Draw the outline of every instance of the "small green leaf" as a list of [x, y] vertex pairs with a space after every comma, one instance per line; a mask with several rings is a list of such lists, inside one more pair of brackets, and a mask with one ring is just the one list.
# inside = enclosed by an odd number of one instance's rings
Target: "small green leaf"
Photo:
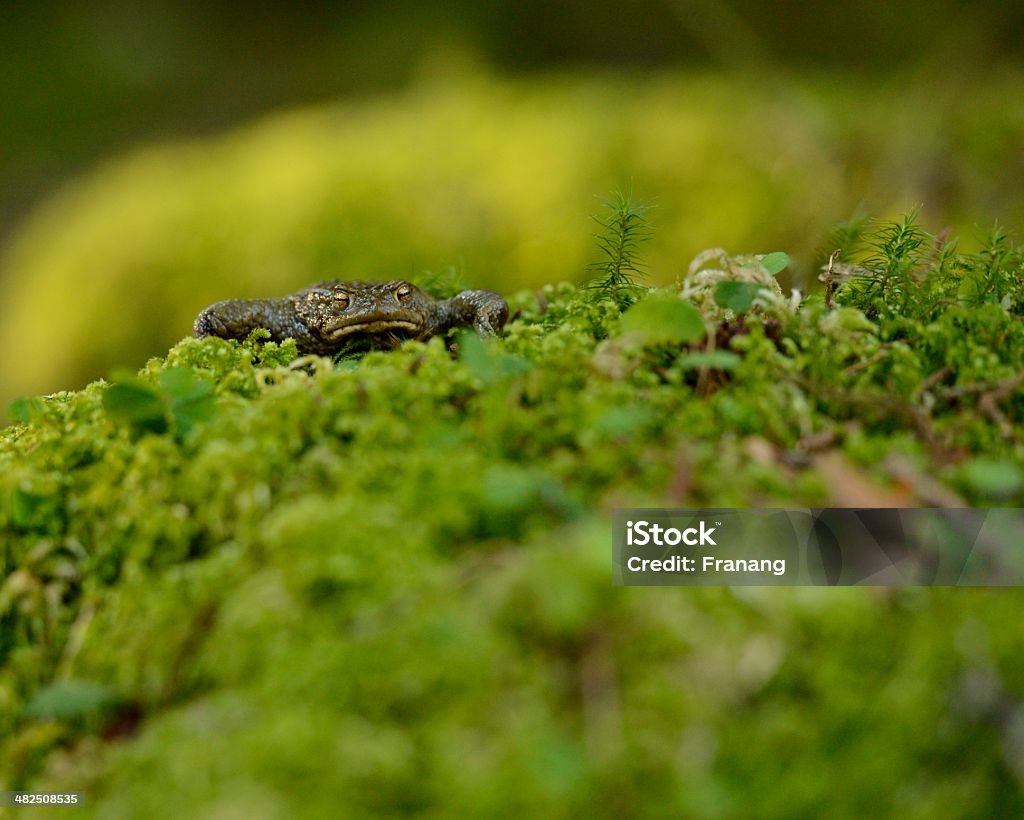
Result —
[[735, 281], [721, 281], [716, 286], [714, 296], [716, 302], [720, 307], [731, 310], [735, 313], [742, 313], [749, 309], [755, 298], [764, 286], [758, 283]]
[[761, 261], [762, 266], [771, 274], [774, 276], [790, 265], [790, 258], [785, 252], [774, 252], [764, 255]]
[[741, 357], [735, 353], [724, 350], [715, 350], [706, 352], [696, 352], [684, 354], [677, 359], [677, 365], [684, 369], [709, 368], [721, 370], [734, 370], [741, 361]]
[[194, 381], [193, 370], [189, 367], [170, 367], [159, 374], [159, 385], [171, 396], [187, 395], [193, 387]]
[[687, 343], [696, 341], [703, 337], [706, 331], [700, 312], [694, 305], [669, 293], [657, 292], [651, 294], [628, 310], [622, 317], [622, 328], [623, 332], [642, 336], [648, 343]]
[[36, 512], [42, 505], [45, 499], [40, 496], [16, 487], [11, 496], [10, 513], [11, 523], [20, 528], [31, 528], [36, 522]]
[[465, 331], [457, 335], [460, 358], [474, 375], [487, 384], [525, 373], [533, 367], [527, 360], [499, 349], [492, 341], [485, 340], [473, 331]]
[[53, 683], [38, 692], [27, 705], [25, 711], [27, 716], [34, 719], [79, 720], [105, 712], [118, 703], [119, 698], [113, 689], [103, 685], [86, 681], [69, 680]]
[[35, 415], [39, 412], [40, 404], [38, 397], [19, 397], [12, 401], [8, 406], [7, 411], [10, 418], [16, 422], [23, 424], [29, 424]]
[[488, 508], [494, 511], [504, 512], [529, 509], [540, 500], [542, 482], [550, 480], [547, 476], [539, 471], [510, 466], [495, 465], [487, 470], [483, 478], [483, 499]]
[[133, 377], [115, 373], [114, 382], [103, 395], [103, 407], [114, 422], [161, 434], [167, 430], [168, 424], [166, 403], [158, 391], [149, 385]]
[[1003, 498], [1011, 496], [1022, 487], [1022, 475], [1020, 467], [1012, 461], [983, 458], [974, 458], [964, 465], [961, 473], [964, 480], [975, 492], [983, 496], [995, 498]]
[[211, 385], [198, 382], [195, 391], [190, 395], [172, 399], [171, 408], [177, 431], [180, 436], [186, 436], [196, 424], [207, 421], [213, 417], [216, 407], [216, 399]]
[[193, 370], [188, 367], [179, 367], [166, 370], [160, 375], [160, 382], [170, 401], [170, 410], [177, 434], [182, 437], [188, 434], [196, 424], [210, 419], [214, 415], [216, 404], [213, 385], [208, 381], [196, 378]]
[[655, 425], [657, 420], [657, 414], [644, 404], [627, 404], [627, 405], [609, 407], [598, 415], [593, 422], [593, 428], [603, 434], [611, 436], [619, 436], [635, 433]]

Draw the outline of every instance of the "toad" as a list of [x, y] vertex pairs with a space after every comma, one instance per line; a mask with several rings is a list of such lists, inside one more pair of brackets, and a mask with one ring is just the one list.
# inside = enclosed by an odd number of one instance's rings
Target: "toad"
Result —
[[197, 338], [212, 336], [243, 341], [252, 331], [261, 328], [269, 329], [273, 342], [294, 337], [299, 352], [327, 355], [393, 347], [406, 339], [423, 340], [457, 327], [470, 326], [482, 335], [500, 335], [508, 316], [508, 304], [498, 293], [488, 290], [466, 290], [449, 299], [438, 300], [406, 281], [369, 282], [332, 280], [314, 284], [293, 294], [279, 298], [226, 300], [207, 307], [196, 318], [193, 330]]

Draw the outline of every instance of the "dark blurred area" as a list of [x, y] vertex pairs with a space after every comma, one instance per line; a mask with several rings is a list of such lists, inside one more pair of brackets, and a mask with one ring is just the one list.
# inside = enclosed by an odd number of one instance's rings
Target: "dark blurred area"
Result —
[[772, 74], [835, 71], [886, 75], [915, 68], [940, 72], [969, 63], [976, 71], [994, 63], [1020, 62], [1024, 49], [1024, 5], [1000, 3], [915, 2], [896, 4], [875, 0], [854, 4], [759, 3], [752, 0], [639, 0], [629, 3], [596, 0], [417, 3], [352, 1], [344, 3], [217, 3], [110, 0], [78, 3], [3, 3], [0, 37], [0, 237], [6, 234], [24, 211], [67, 176], [101, 158], [142, 142], [176, 136], [208, 133], [278, 107], [348, 95], [365, 95], [405, 84], [426, 54], [452, 43], [470, 49], [497, 71], [519, 73], [545, 70], [683, 66], [747, 73], [759, 83]]

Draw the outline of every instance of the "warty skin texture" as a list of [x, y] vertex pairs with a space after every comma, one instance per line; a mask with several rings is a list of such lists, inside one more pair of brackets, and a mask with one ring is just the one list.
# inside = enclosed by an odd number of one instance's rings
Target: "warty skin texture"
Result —
[[197, 316], [193, 329], [195, 337], [215, 336], [243, 341], [253, 330], [264, 328], [270, 331], [272, 341], [294, 338], [299, 352], [330, 355], [361, 350], [393, 347], [406, 339], [426, 339], [457, 327], [470, 326], [482, 335], [500, 335], [508, 316], [508, 305], [498, 293], [487, 290], [466, 290], [449, 299], [438, 300], [411, 284], [401, 280], [374, 282], [331, 280], [312, 285], [288, 296], [278, 298], [226, 300], [210, 305]]

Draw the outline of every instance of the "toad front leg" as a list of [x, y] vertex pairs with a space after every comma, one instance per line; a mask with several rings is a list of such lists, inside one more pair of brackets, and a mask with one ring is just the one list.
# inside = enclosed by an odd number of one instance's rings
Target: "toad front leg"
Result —
[[496, 292], [488, 290], [468, 290], [460, 293], [452, 298], [439, 303], [441, 313], [440, 322], [443, 330], [463, 326], [471, 326], [481, 335], [500, 335], [508, 317], [508, 305], [504, 298]]
[[262, 328], [270, 331], [272, 340], [280, 342], [287, 338], [295, 338], [300, 348], [313, 341], [308, 328], [296, 311], [293, 301], [286, 297], [282, 298], [225, 300], [209, 306], [198, 315], [193, 326], [194, 336], [198, 338], [213, 336], [242, 341], [254, 330]]

